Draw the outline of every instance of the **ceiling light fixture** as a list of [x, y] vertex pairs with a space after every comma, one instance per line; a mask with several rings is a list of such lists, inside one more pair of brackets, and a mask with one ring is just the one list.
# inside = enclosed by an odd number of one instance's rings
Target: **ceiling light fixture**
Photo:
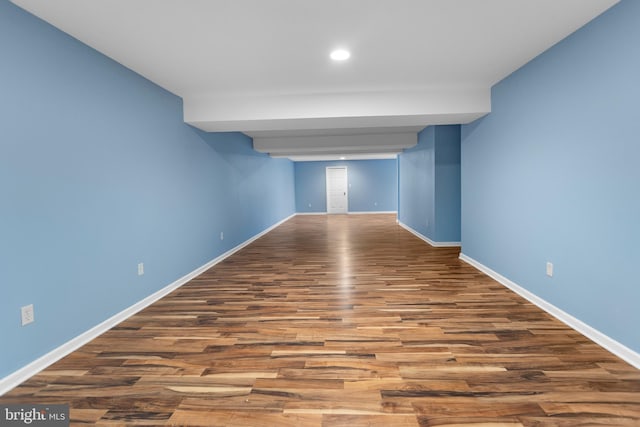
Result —
[[339, 158], [341, 159], [339, 160], [343, 160], [347, 159], [343, 156]]
[[331, 59], [335, 61], [343, 61], [349, 59], [351, 55], [349, 51], [342, 49], [339, 49], [332, 51], [330, 55]]

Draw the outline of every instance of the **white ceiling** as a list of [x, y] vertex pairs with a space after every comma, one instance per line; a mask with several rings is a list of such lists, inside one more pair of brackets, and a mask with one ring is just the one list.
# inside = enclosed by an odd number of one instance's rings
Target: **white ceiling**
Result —
[[[432, 124], [468, 123], [490, 112], [490, 87], [619, 1], [615, 0], [92, 0], [13, 0], [13, 2], [184, 99], [184, 121], [206, 131], [242, 131], [257, 139], [290, 143], [290, 155], [295, 158], [296, 136], [341, 135], [345, 148], [364, 139], [355, 135], [411, 133]], [[350, 60], [338, 63], [329, 60], [329, 52], [338, 46], [351, 50]], [[335, 147], [327, 147], [322, 158], [342, 155]]]

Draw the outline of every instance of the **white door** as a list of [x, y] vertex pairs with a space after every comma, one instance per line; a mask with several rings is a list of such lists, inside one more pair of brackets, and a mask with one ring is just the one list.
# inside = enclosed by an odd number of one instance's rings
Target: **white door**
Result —
[[348, 213], [348, 200], [347, 167], [326, 167], [326, 182], [327, 204], [327, 213], [333, 214]]

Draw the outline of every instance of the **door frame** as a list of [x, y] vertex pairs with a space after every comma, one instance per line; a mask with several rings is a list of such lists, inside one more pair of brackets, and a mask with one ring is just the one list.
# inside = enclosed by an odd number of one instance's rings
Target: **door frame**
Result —
[[[347, 166], [328, 166], [325, 171], [326, 187], [326, 208], [327, 214], [344, 214], [348, 213], [349, 204], [348, 201], [348, 170]], [[333, 170], [340, 169], [344, 169], [345, 179], [345, 187], [344, 191], [345, 203], [345, 207], [344, 211], [330, 211], [330, 193], [329, 195], [330, 188], [329, 176], [330, 174], [329, 169]]]

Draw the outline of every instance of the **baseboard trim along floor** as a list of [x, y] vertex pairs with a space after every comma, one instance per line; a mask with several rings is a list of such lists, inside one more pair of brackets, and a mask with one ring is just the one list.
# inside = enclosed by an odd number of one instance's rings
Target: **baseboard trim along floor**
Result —
[[436, 242], [425, 236], [411, 227], [401, 222], [398, 222], [399, 225], [417, 237], [434, 247], [460, 247], [462, 242]]

